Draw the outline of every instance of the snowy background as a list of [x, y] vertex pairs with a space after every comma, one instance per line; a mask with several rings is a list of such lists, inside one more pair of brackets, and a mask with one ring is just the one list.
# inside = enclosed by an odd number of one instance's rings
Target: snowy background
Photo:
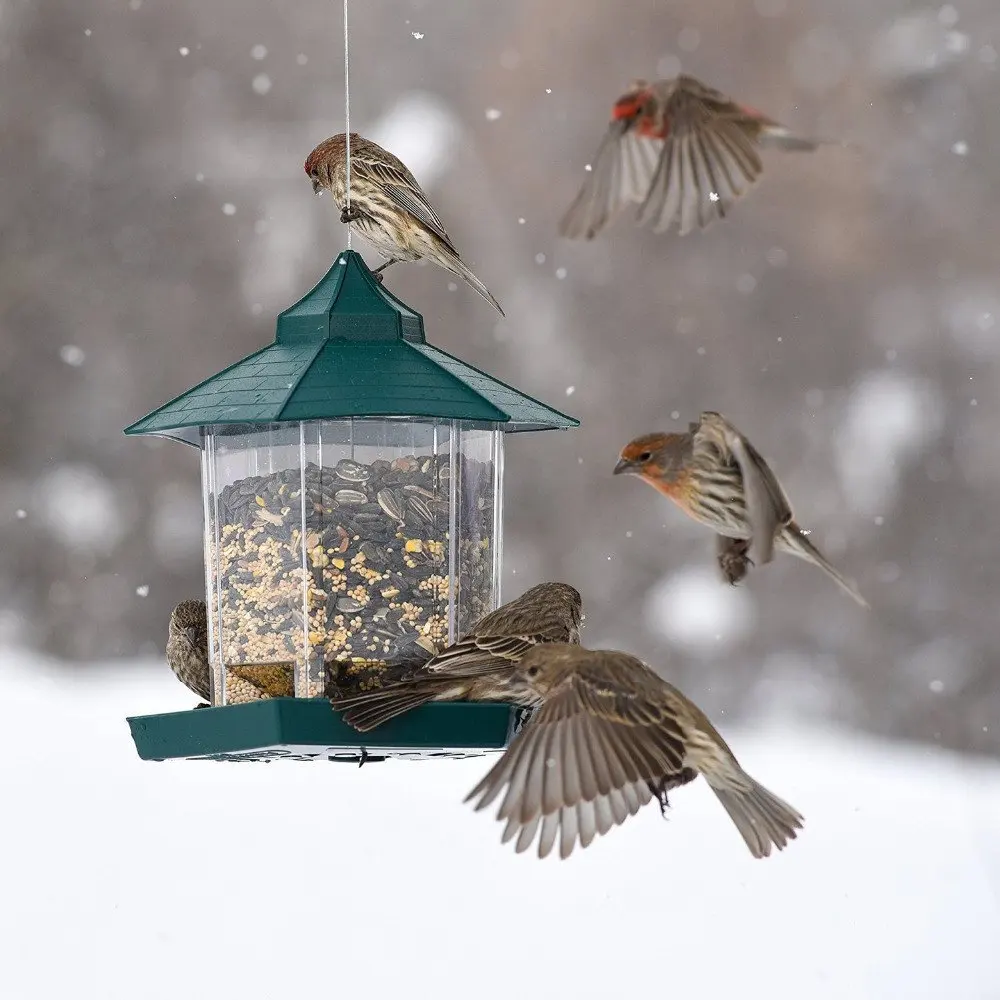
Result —
[[[4, 864], [0, 876], [0, 996], [287, 996], [324, 989], [396, 995], [509, 996], [505, 969], [578, 997], [620, 992], [816, 998], [1000, 998], [1000, 705], [997, 496], [1000, 485], [1000, 241], [1000, 117], [997, 113], [1000, 6], [993, 0], [931, 5], [905, 0], [628, 0], [365, 0], [352, 5], [352, 124], [405, 159], [435, 202], [459, 248], [507, 309], [506, 321], [436, 268], [394, 267], [388, 285], [425, 315], [429, 340], [583, 420], [579, 431], [508, 438], [505, 595], [542, 580], [566, 579], [585, 594], [588, 645], [623, 647], [647, 659], [715, 716], [751, 771], [806, 813], [807, 833], [783, 856], [755, 865], [704, 788], [682, 789], [669, 825], [651, 810], [568, 864], [539, 864], [498, 847], [500, 829], [460, 804], [484, 762], [350, 767], [145, 765], [134, 757], [123, 716], [192, 705], [161, 663], [169, 607], [202, 591], [197, 454], [174, 444], [123, 438], [124, 425], [271, 339], [275, 314], [311, 288], [344, 244], [345, 232], [301, 171], [308, 150], [344, 125], [340, 0], [275, 4], [242, 0], [0, 0], [0, 234], [0, 552], [0, 691], [10, 751], [0, 764]], [[861, 148], [766, 158], [764, 179], [726, 222], [679, 241], [620, 224], [589, 246], [558, 241], [554, 229], [600, 139], [610, 104], [631, 79], [685, 70], [803, 132], [846, 138]], [[782, 558], [734, 591], [714, 580], [709, 537], [637, 482], [610, 476], [621, 444], [643, 431], [681, 428], [707, 408], [724, 411], [775, 465], [805, 527], [874, 605], [865, 615], [815, 569]]]
[[[353, 124], [401, 154], [430, 193], [460, 248], [507, 308], [506, 322], [430, 266], [394, 268], [390, 287], [425, 314], [430, 340], [582, 419], [579, 431], [508, 439], [505, 590], [510, 597], [540, 579], [568, 579], [584, 592], [593, 642], [624, 646], [665, 668], [710, 709], [748, 718], [771, 709], [966, 751], [1000, 754], [996, 526], [1000, 467], [998, 376], [1000, 232], [999, 6], [992, 0], [937, 6], [894, 0], [830, 4], [823, 0], [629, 0], [531, 0], [365, 1], [353, 11]], [[343, 125], [341, 10], [334, 0], [278, 5], [241, 1], [0, 0], [0, 134], [5, 168], [0, 213], [6, 255], [0, 274], [0, 546], [0, 635], [78, 662], [158, 652], [170, 606], [201, 591], [197, 455], [169, 442], [126, 440], [122, 427], [272, 338], [274, 316], [312, 286], [344, 243], [345, 231], [301, 171], [308, 150]], [[862, 149], [767, 157], [764, 179], [726, 222], [682, 240], [638, 230], [625, 219], [589, 246], [558, 240], [555, 227], [598, 144], [611, 103], [633, 76], [675, 73], [681, 67], [805, 132], [847, 138]], [[610, 476], [621, 444], [647, 430], [680, 428], [708, 407], [726, 412], [776, 465], [804, 525], [873, 603], [865, 616], [813, 568], [783, 558], [730, 594], [709, 579], [711, 539], [638, 482]]]
[[94, 666], [70, 682], [59, 664], [7, 655], [0, 662], [8, 754], [0, 759], [4, 820], [0, 907], [0, 995], [11, 1000], [56, 1000], [67, 996], [105, 1000], [261, 1000], [309, 996], [435, 997], [441, 1000], [507, 1000], [511, 997], [736, 997], [758, 1000], [999, 1000], [1000, 989], [1000, 765], [974, 764], [947, 751], [876, 742], [833, 730], [770, 724], [725, 729], [746, 768], [805, 813], [806, 829], [782, 854], [753, 860], [711, 791], [701, 782], [673, 793], [669, 822], [652, 806], [566, 862], [521, 855], [498, 843], [503, 825], [461, 803], [489, 761], [391, 762], [366, 765], [283, 763], [141, 762], [134, 754], [123, 716], [140, 711], [190, 708], [191, 698], [154, 663]]

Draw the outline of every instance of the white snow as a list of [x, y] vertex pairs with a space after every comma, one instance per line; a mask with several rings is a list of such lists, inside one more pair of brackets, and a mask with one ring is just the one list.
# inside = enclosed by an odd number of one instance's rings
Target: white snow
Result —
[[84, 463], [62, 463], [43, 475], [37, 480], [34, 491], [34, 507], [49, 530], [72, 550], [102, 553], [111, 552], [128, 527], [126, 514], [115, 486], [95, 467]]
[[772, 722], [766, 732], [722, 728], [748, 769], [807, 815], [804, 834], [779, 856], [753, 861], [710, 792], [700, 783], [673, 793], [669, 823], [652, 807], [566, 862], [517, 855], [499, 843], [501, 825], [461, 803], [488, 761], [372, 764], [363, 768], [333, 764], [143, 763], [135, 755], [124, 716], [188, 708], [195, 703], [161, 663], [156, 673], [140, 662], [60, 670], [31, 655], [8, 651], [0, 657], [6, 752], [0, 763], [0, 787], [4, 802], [0, 994], [13, 1000], [47, 1000], [62, 996], [108, 1000], [259, 1000], [302, 996], [431, 997], [441, 1000], [509, 1000], [511, 995], [569, 997], [657, 996], [783, 1000], [995, 1000], [1000, 979], [1000, 768], [933, 751], [871, 742], [850, 734], [797, 731]]
[[874, 515], [892, 505], [905, 463], [921, 453], [939, 434], [943, 421], [943, 405], [938, 388], [929, 381], [892, 370], [870, 372], [856, 383], [849, 399], [843, 425], [835, 433], [836, 460], [846, 495], [850, 496], [855, 507], [865, 514]]
[[719, 587], [718, 571], [715, 567], [691, 566], [666, 575], [650, 590], [645, 606], [644, 616], [650, 628], [676, 646], [697, 652], [727, 648], [745, 636], [755, 621], [753, 600], [746, 588]]

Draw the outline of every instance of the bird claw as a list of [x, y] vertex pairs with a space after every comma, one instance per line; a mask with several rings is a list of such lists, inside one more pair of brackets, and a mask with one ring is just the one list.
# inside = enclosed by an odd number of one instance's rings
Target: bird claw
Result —
[[656, 798], [660, 808], [662, 817], [666, 818], [667, 811], [669, 804], [666, 786], [666, 779], [662, 778], [658, 784], [654, 785], [650, 785], [650, 789]]
[[749, 570], [754, 564], [748, 555], [751, 545], [751, 539], [720, 539], [719, 549], [717, 558], [719, 567], [726, 581], [734, 586], [745, 578]]
[[383, 275], [378, 271], [373, 271], [372, 274], [376, 281], [381, 285], [383, 282]]
[[348, 223], [358, 221], [361, 217], [361, 212], [354, 206], [345, 206], [342, 209], [340, 218], [342, 223]]

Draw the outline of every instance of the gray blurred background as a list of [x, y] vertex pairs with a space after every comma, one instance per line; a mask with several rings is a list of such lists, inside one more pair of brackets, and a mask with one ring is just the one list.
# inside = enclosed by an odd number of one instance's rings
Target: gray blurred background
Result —
[[[994, 0], [939, 7], [893, 0], [672, 0], [355, 1], [352, 7], [352, 126], [400, 154], [428, 191], [463, 254], [507, 309], [504, 323], [473, 293], [433, 267], [395, 266], [386, 278], [393, 291], [424, 314], [430, 341], [582, 420], [579, 431], [508, 437], [505, 596], [545, 578], [578, 585], [588, 606], [586, 642], [637, 652], [716, 714], [824, 718], [886, 735], [995, 754], [1000, 750], [998, 568], [1000, 240], [999, 8]], [[316, 142], [344, 128], [340, 0], [278, 4], [237, 0], [0, 0], [0, 221], [4, 253], [0, 277], [0, 496], [2, 637], [66, 658], [68, 668], [162, 649], [170, 606], [202, 591], [198, 453], [176, 444], [123, 438], [125, 424], [272, 339], [274, 316], [315, 284], [347, 238], [328, 198], [315, 199], [301, 164]], [[852, 139], [861, 152], [832, 147], [811, 155], [767, 155], [764, 179], [725, 222], [682, 239], [637, 229], [626, 217], [589, 246], [559, 241], [555, 228], [601, 138], [611, 103], [633, 77], [673, 75], [681, 68], [803, 132]], [[783, 477], [801, 523], [874, 605], [864, 614], [815, 569], [784, 557], [731, 590], [715, 578], [711, 537], [638, 481], [610, 476], [620, 445], [643, 431], [682, 429], [705, 408], [722, 410], [745, 431]]]

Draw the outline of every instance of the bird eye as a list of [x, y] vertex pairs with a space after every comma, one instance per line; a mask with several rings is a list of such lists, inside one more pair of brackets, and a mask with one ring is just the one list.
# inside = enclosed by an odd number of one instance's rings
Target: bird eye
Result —
[[648, 462], [652, 458], [652, 454], [649, 450], [641, 452], [638, 458], [640, 462]]
[[526, 673], [527, 677], [534, 679], [539, 675], [540, 669], [536, 664], [527, 668]]

